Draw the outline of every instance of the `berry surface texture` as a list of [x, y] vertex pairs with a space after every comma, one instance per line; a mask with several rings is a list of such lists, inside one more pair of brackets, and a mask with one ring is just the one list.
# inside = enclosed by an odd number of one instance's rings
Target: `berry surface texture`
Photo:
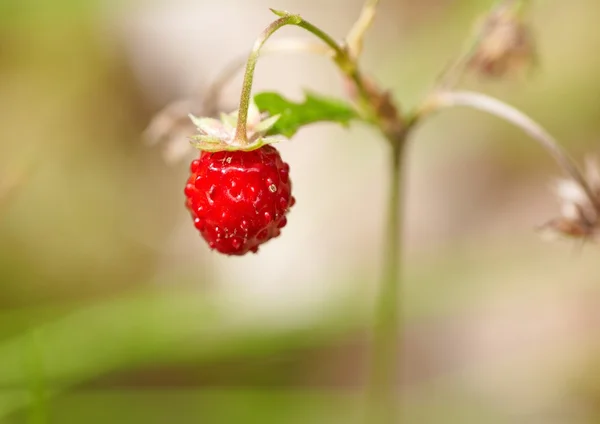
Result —
[[249, 252], [257, 252], [260, 245], [280, 235], [280, 231], [287, 223], [286, 215], [295, 202], [291, 192], [291, 183], [289, 175], [289, 165], [282, 160], [280, 154], [273, 146], [268, 145], [252, 151], [240, 151], [202, 152], [199, 158], [193, 161], [190, 166], [191, 174], [185, 187], [186, 205], [192, 216], [195, 226], [210, 248], [227, 255], [243, 255]]

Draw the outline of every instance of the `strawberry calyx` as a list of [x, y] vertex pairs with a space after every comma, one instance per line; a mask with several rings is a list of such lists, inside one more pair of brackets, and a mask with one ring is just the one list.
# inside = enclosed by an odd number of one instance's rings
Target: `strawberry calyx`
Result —
[[190, 144], [199, 150], [208, 152], [229, 151], [250, 151], [258, 149], [266, 145], [276, 143], [287, 139], [281, 135], [266, 135], [279, 119], [281, 115], [269, 116], [261, 113], [253, 100], [249, 106], [247, 124], [247, 140], [236, 136], [236, 131], [238, 116], [238, 111], [228, 114], [221, 114], [221, 120], [205, 117], [197, 117], [190, 114], [189, 117], [197, 128], [199, 134], [190, 137]]

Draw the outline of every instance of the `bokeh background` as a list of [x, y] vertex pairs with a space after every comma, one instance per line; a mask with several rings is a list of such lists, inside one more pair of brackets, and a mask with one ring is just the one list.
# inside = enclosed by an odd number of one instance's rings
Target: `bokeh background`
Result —
[[[349, 130], [328, 125], [308, 127], [279, 148], [292, 169], [296, 203], [282, 237], [263, 246], [259, 255], [231, 259], [211, 253], [197, 234], [182, 204], [189, 157], [177, 163], [165, 161], [164, 146], [149, 146], [142, 136], [153, 115], [172, 101], [201, 95], [231, 59], [247, 52], [257, 34], [273, 18], [267, 7], [296, 11], [341, 40], [360, 11], [360, 0], [156, 0], [152, 1], [64, 0], [0, 0], [0, 423], [347, 423], [359, 420], [366, 368], [369, 313], [375, 285], [380, 275], [387, 182], [385, 147], [369, 129], [354, 124]], [[542, 241], [534, 228], [559, 213], [549, 186], [561, 175], [552, 161], [518, 129], [478, 112], [457, 108], [434, 117], [416, 133], [409, 150], [405, 261], [402, 408], [408, 423], [596, 423], [600, 421], [600, 250], [592, 244], [579, 251], [575, 243]], [[600, 150], [600, 31], [597, 24], [600, 6], [596, 0], [576, 0], [569, 2], [535, 2], [533, 25], [539, 41], [540, 67], [527, 79], [493, 82], [470, 76], [464, 86], [502, 97], [546, 125], [576, 158]], [[474, 20], [491, 5], [488, 0], [382, 0], [381, 11], [366, 43], [363, 68], [395, 93], [404, 108], [415, 106], [463, 42]], [[344, 88], [334, 67], [323, 57], [272, 55], [259, 62], [255, 91], [275, 89], [300, 100], [304, 88], [342, 97]], [[225, 107], [235, 106], [239, 77], [222, 96]], [[298, 28], [286, 28], [273, 38], [306, 37]]]

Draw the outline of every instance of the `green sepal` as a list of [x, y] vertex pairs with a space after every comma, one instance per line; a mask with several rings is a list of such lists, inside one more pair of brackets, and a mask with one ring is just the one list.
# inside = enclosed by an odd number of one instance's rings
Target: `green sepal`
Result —
[[280, 142], [286, 138], [279, 136], [258, 137], [256, 140], [251, 140], [246, 146], [236, 142], [228, 143], [221, 139], [202, 135], [196, 135], [189, 138], [192, 146], [200, 150], [208, 152], [229, 151], [250, 151], [258, 149], [266, 145]]

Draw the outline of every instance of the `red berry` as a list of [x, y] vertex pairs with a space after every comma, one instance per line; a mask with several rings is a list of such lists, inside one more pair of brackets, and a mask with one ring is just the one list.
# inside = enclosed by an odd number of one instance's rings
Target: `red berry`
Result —
[[228, 255], [243, 255], [250, 251], [256, 252], [260, 244], [280, 235], [280, 229], [287, 224], [286, 214], [295, 201], [291, 194], [291, 182], [289, 178], [289, 165], [283, 162], [278, 151], [272, 146], [266, 145], [258, 149], [250, 151], [238, 151], [202, 152], [199, 158], [190, 164], [191, 175], [185, 187], [186, 205], [192, 216], [195, 226], [211, 248]]

